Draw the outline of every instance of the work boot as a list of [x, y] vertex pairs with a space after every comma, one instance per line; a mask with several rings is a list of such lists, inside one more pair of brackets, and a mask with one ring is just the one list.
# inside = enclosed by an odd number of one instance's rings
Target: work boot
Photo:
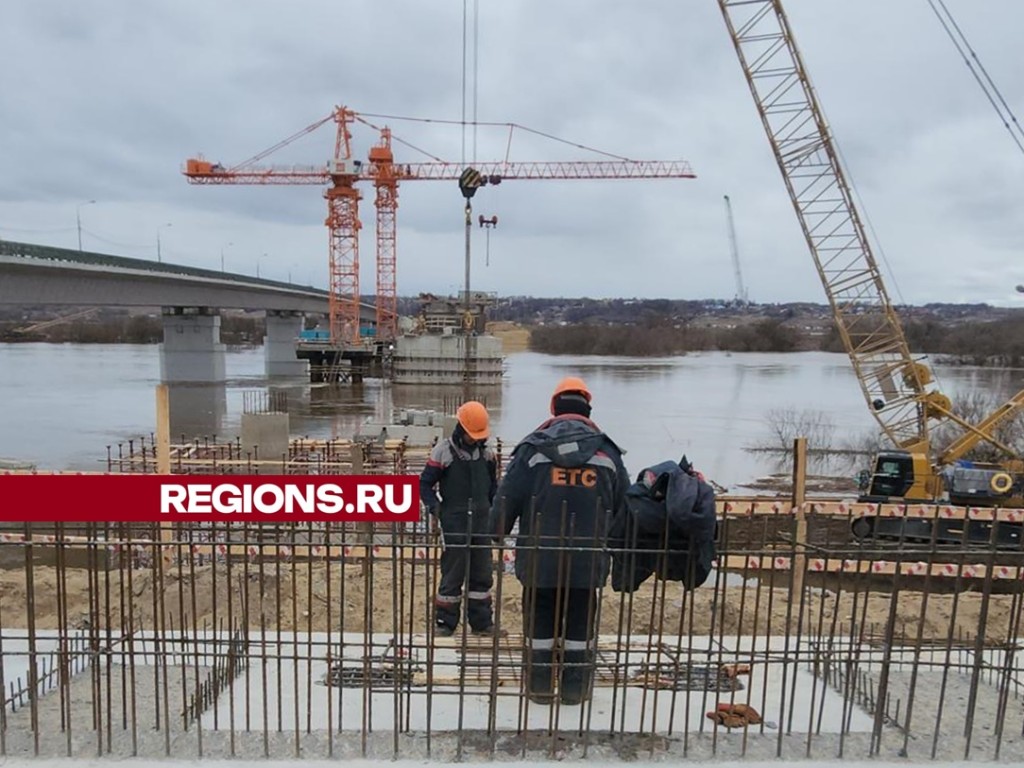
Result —
[[553, 651], [549, 649], [545, 650], [529, 649], [524, 651], [523, 660], [524, 667], [523, 672], [527, 681], [526, 692], [529, 699], [536, 704], [550, 705], [554, 699], [553, 670], [552, 665]]
[[435, 626], [435, 637], [452, 637], [455, 633], [456, 628], [448, 625], [442, 622], [438, 621]]
[[494, 624], [487, 627], [479, 629], [472, 629], [471, 633], [476, 636], [505, 638], [508, 634], [506, 630], [497, 628]]
[[593, 676], [593, 659], [592, 654], [585, 650], [565, 650], [561, 675], [560, 693], [562, 703], [568, 705], [579, 705], [590, 698], [592, 680]]

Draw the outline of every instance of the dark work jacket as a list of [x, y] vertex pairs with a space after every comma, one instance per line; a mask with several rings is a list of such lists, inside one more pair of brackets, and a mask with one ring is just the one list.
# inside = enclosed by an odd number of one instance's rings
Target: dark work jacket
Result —
[[438, 515], [446, 531], [459, 532], [466, 531], [471, 509], [474, 514], [473, 531], [489, 534], [489, 510], [496, 488], [496, 458], [493, 451], [486, 445], [467, 450], [449, 438], [435, 444], [420, 476], [420, 495], [423, 503], [431, 514]]
[[612, 586], [616, 591], [632, 592], [654, 573], [658, 579], [682, 582], [687, 589], [693, 589], [704, 583], [713, 567], [717, 519], [714, 492], [711, 486], [695, 475], [684, 456], [682, 463], [666, 461], [644, 469], [626, 492], [627, 514], [617, 519], [609, 535], [609, 544], [613, 551]]
[[495, 498], [491, 513], [492, 529], [497, 538], [508, 536], [518, 521], [515, 568], [519, 582], [541, 588], [593, 588], [605, 583], [609, 569], [606, 538], [613, 519], [625, 513], [625, 492], [630, 479], [623, 465], [621, 449], [590, 420], [582, 416], [567, 414], [547, 420], [516, 446]]

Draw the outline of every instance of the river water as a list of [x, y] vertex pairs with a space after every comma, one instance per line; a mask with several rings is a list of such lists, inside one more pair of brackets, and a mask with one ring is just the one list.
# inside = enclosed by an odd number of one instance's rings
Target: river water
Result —
[[[651, 463], [686, 455], [715, 482], [730, 488], [779, 469], [772, 457], [747, 449], [772, 440], [772, 412], [815, 414], [833, 427], [836, 441], [871, 433], [875, 428], [846, 355], [823, 353], [767, 354], [700, 353], [667, 358], [564, 357], [525, 352], [508, 355], [504, 384], [476, 392], [492, 412], [493, 434], [513, 444], [546, 417], [550, 393], [559, 377], [581, 375], [594, 392], [594, 420], [626, 450], [626, 465], [632, 475]], [[154, 345], [92, 345], [0, 344], [0, 458], [30, 461], [42, 469], [103, 470], [108, 447], [155, 430], [155, 387], [159, 382], [159, 348]], [[216, 435], [222, 438], [238, 436], [245, 392], [276, 390], [287, 394], [292, 434], [314, 437], [347, 437], [367, 418], [385, 418], [393, 407], [438, 408], [461, 397], [459, 388], [392, 386], [374, 380], [358, 386], [330, 387], [297, 380], [269, 383], [263, 376], [263, 350], [259, 348], [227, 351], [228, 382], [221, 386], [174, 387], [171, 392], [172, 438]], [[947, 394], [976, 390], [1004, 399], [1024, 385], [1024, 371], [935, 366], [938, 379]]]

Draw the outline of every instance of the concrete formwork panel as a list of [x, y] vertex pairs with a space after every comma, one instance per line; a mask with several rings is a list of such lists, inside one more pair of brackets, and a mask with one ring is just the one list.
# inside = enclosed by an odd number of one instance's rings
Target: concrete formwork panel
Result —
[[[285, 413], [248, 413], [241, 416], [241, 441], [243, 450], [260, 460], [273, 461], [287, 456], [289, 451], [289, 415]], [[272, 471], [264, 468], [265, 474]]]
[[397, 339], [393, 359], [394, 380], [398, 384], [439, 384], [462, 383], [467, 380], [480, 384], [501, 384], [503, 370], [502, 345], [500, 339], [493, 336], [471, 336], [456, 334], [430, 334], [418, 336], [405, 336]]

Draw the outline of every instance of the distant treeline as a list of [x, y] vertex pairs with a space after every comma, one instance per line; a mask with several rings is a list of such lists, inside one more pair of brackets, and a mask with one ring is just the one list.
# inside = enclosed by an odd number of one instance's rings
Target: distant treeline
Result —
[[[1024, 317], [986, 321], [969, 321], [947, 324], [931, 320], [910, 320], [902, 323], [909, 347], [914, 352], [943, 356], [949, 362], [970, 365], [996, 365], [1002, 367], [1024, 367]], [[826, 351], [843, 351], [842, 342], [834, 328], [819, 347]]]
[[[765, 318], [793, 321], [800, 318], [819, 319], [827, 323], [831, 317], [831, 309], [827, 303], [799, 302], [746, 304], [718, 299], [633, 299], [551, 298], [513, 296], [502, 298], [489, 312], [489, 319], [499, 321], [504, 320], [530, 325], [557, 323], [580, 324], [634, 324], [647, 319], [668, 318], [674, 323], [687, 323], [707, 317], [760, 319]], [[902, 319], [927, 318], [941, 321], [986, 320], [1020, 314], [1019, 310], [993, 307], [985, 304], [963, 304], [930, 303], [922, 305], [900, 305], [895, 308]], [[418, 306], [415, 302], [399, 298], [399, 312], [405, 314], [415, 314]]]
[[[814, 350], [844, 352], [838, 332], [823, 319], [813, 324], [800, 314], [786, 311], [782, 317], [736, 317], [685, 319], [672, 314], [656, 312], [648, 305], [638, 322], [635, 305], [631, 320], [614, 322], [592, 320], [531, 325], [530, 349], [551, 354], [635, 356], [666, 356], [698, 351], [785, 352]], [[909, 317], [901, 321], [912, 353], [940, 356], [947, 362], [1024, 368], [1024, 312], [978, 320], [965, 316], [941, 319]], [[150, 344], [162, 342], [161, 317], [104, 310], [97, 316], [49, 326], [31, 334], [20, 332], [45, 316], [17, 316], [9, 310], [0, 314], [0, 342], [104, 343]], [[221, 316], [221, 340], [228, 345], [261, 344], [265, 328], [262, 316], [226, 314]], [[962, 312], [979, 311], [968, 306]], [[644, 304], [658, 306], [658, 302], [650, 301]]]
[[[83, 321], [73, 321], [52, 326], [30, 333], [19, 332], [32, 323], [25, 321], [0, 321], [0, 341], [6, 342], [103, 343], [150, 344], [163, 342], [162, 318], [144, 315], [123, 315]], [[221, 342], [230, 345], [262, 344], [265, 326], [263, 318], [226, 315], [221, 317]]]
[[716, 350], [742, 352], [790, 352], [800, 348], [801, 336], [800, 332], [775, 320], [764, 320], [733, 328], [710, 328], [650, 323], [643, 325], [592, 325], [588, 324], [538, 327], [532, 330], [530, 344], [533, 351], [555, 354], [661, 356], [677, 355], [692, 351]]
[[[636, 356], [665, 356], [697, 351], [767, 352], [817, 351], [845, 352], [835, 327], [827, 334], [812, 334], [778, 320], [768, 319], [731, 327], [707, 327], [651, 322], [633, 325], [572, 324], [543, 326], [532, 329], [530, 347], [533, 351], [554, 354]], [[911, 352], [944, 356], [948, 362], [976, 365], [1024, 366], [1024, 321], [1016, 318], [986, 322], [964, 322], [948, 325], [930, 321], [910, 321], [903, 324]]]

